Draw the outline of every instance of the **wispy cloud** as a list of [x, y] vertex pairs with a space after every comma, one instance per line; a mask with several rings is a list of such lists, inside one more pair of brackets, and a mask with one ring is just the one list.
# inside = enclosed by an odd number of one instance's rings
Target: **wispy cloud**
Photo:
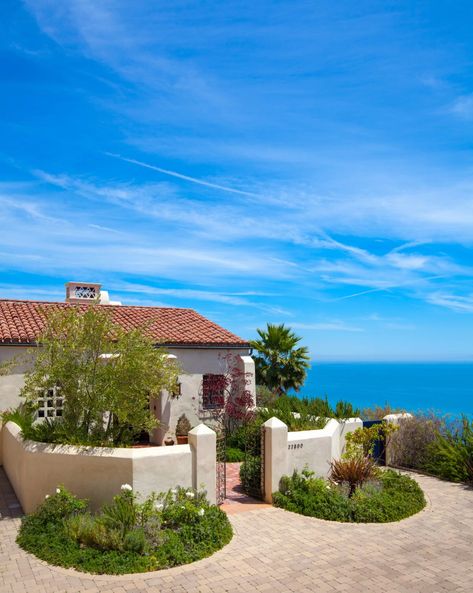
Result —
[[[311, 206], [305, 209], [292, 203], [287, 209], [284, 202], [274, 203], [269, 211], [263, 195], [250, 205], [244, 201], [228, 203], [220, 199], [221, 186], [209, 188], [215, 195], [203, 202], [200, 195], [188, 194], [184, 199], [180, 195], [185, 189], [164, 184], [138, 184], [122, 183], [111, 185], [69, 176], [34, 171], [39, 180], [97, 202], [105, 201], [115, 206], [136, 212], [140, 217], [174, 225], [173, 232], [164, 231], [163, 238], [172, 236], [174, 245], [172, 252], [181, 267], [187, 257], [187, 266], [200, 265], [237, 274], [254, 274], [260, 267], [258, 258], [248, 267], [248, 253], [241, 257], [242, 241], [253, 240], [253, 253], [264, 245], [265, 276], [279, 273], [281, 278], [295, 277], [300, 282], [317, 282], [319, 291], [336, 286], [358, 286], [364, 289], [333, 296], [329, 294], [319, 298], [326, 302], [337, 302], [382, 292], [402, 291], [414, 298], [425, 299], [438, 281], [460, 276], [473, 277], [473, 268], [459, 264], [446, 254], [432, 253], [431, 242], [417, 240], [391, 245], [387, 249], [374, 251], [331, 236], [320, 224], [320, 217], [311, 214]], [[209, 244], [235, 242], [239, 244], [238, 248], [224, 249], [232, 256], [221, 259], [210, 249], [204, 253], [201, 247], [195, 248], [190, 245], [203, 239]], [[300, 249], [305, 251], [305, 260], [288, 260], [283, 256], [286, 244], [292, 244], [295, 254]], [[182, 241], [176, 230], [180, 227], [185, 230], [186, 241]], [[308, 255], [307, 247], [318, 257], [313, 261]], [[168, 248], [161, 247], [155, 253], [166, 253]], [[142, 253], [150, 253], [155, 250], [146, 248]], [[268, 239], [272, 243], [268, 251]], [[95, 228], [101, 225], [90, 223]], [[422, 252], [424, 245], [428, 251]]]
[[454, 311], [462, 313], [473, 313], [473, 293], [465, 296], [457, 295], [439, 291], [428, 295], [427, 300], [430, 303], [438, 306], [445, 307]]
[[291, 322], [291, 327], [308, 331], [323, 331], [348, 332], [362, 332], [366, 330], [364, 328], [348, 324], [342, 321], [329, 321], [327, 322], [304, 323], [302, 322]]
[[453, 114], [463, 119], [467, 119], [468, 120], [473, 119], [473, 93], [468, 95], [464, 95], [459, 97], [449, 106], [448, 111]]

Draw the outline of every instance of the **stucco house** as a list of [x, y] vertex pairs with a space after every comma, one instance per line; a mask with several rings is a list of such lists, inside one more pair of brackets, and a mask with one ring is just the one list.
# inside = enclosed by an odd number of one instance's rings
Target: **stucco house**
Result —
[[[171, 357], [175, 357], [184, 371], [179, 377], [178, 396], [163, 391], [159, 398], [150, 402], [151, 409], [161, 424], [150, 436], [151, 443], [162, 444], [166, 436], [173, 436], [178, 418], [184, 411], [193, 426], [210, 418], [212, 414], [215, 386], [219, 384], [218, 378], [224, 374], [229, 357], [247, 379], [246, 389], [255, 397], [254, 366], [249, 343], [191, 309], [186, 308], [138, 306], [123, 305], [109, 300], [108, 293], [102, 290], [100, 284], [71, 282], [66, 284], [66, 302], [47, 302], [31, 300], [14, 300], [0, 299], [0, 363], [11, 359], [29, 348], [36, 346], [49, 310], [60, 307], [85, 307], [93, 301], [110, 310], [114, 322], [126, 329], [131, 329], [146, 326], [157, 345], [165, 347]], [[21, 402], [20, 391], [23, 385], [25, 368], [19, 366], [0, 378], [0, 411], [15, 407]], [[52, 417], [60, 414], [61, 400], [52, 393], [40, 401], [44, 404], [38, 411], [38, 415]]]

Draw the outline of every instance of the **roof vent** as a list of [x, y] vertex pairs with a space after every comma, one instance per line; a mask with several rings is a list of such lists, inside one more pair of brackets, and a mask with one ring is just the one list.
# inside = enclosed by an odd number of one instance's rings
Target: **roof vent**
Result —
[[66, 302], [71, 303], [98, 302], [100, 298], [101, 288], [101, 284], [80, 282], [68, 282], [66, 285]]

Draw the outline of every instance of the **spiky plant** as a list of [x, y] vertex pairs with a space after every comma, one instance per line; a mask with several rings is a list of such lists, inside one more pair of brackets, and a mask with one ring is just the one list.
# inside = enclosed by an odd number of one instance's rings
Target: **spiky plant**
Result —
[[331, 481], [338, 484], [347, 484], [349, 489], [348, 496], [352, 497], [356, 490], [367, 481], [376, 477], [377, 469], [373, 460], [368, 457], [359, 455], [346, 459], [335, 460], [331, 462], [330, 477]]

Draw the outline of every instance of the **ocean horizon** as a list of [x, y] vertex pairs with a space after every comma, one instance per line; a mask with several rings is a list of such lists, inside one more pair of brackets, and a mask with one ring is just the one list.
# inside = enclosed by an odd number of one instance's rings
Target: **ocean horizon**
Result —
[[335, 404], [338, 400], [344, 400], [352, 403], [354, 407], [361, 409], [378, 405], [382, 406], [388, 404], [394, 408], [401, 408], [409, 412], [432, 411], [442, 414], [451, 414], [456, 416], [462, 414], [473, 415], [473, 362], [435, 362], [431, 361], [419, 362], [316, 361], [312, 363], [304, 385], [297, 394], [302, 397], [327, 397], [331, 404]]

